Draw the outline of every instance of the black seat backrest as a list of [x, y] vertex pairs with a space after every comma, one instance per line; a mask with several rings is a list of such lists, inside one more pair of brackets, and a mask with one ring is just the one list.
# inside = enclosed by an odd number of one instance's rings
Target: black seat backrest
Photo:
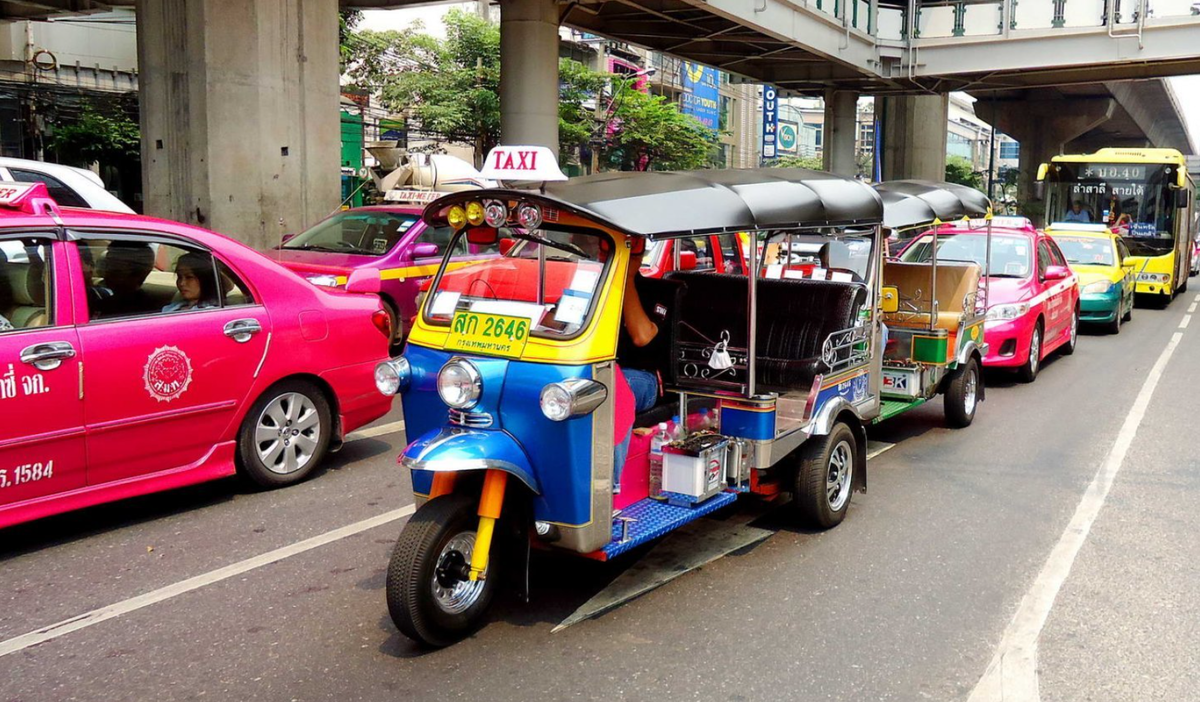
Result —
[[[800, 279], [760, 279], [758, 283], [757, 354], [759, 381], [770, 385], [799, 386], [811, 383], [813, 376], [826, 370], [819, 361], [823, 343], [830, 334], [854, 326], [867, 294], [864, 284]], [[731, 347], [747, 348], [746, 316], [748, 289], [746, 275], [686, 271], [671, 274], [670, 279], [684, 282], [687, 286], [682, 306], [680, 340], [698, 343], [714, 343], [727, 331]]]
[[677, 338], [682, 302], [687, 286], [681, 281], [649, 278], [638, 275], [634, 280], [642, 306], [650, 318], [659, 328], [659, 332], [651, 342], [643, 347], [635, 346], [622, 325], [619, 336], [617, 359], [621, 366], [660, 373], [664, 383], [673, 383], [675, 379], [675, 368], [672, 362], [672, 354]]

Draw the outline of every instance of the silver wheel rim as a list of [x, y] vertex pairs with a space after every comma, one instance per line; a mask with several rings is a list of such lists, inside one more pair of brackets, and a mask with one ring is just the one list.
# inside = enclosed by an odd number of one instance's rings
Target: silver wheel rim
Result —
[[975, 409], [977, 398], [978, 375], [974, 368], [968, 373], [965, 381], [964, 398], [964, 409], [967, 416], [971, 416]]
[[1040, 330], [1035, 328], [1031, 341], [1030, 352], [1030, 367], [1033, 372], [1036, 372], [1040, 363]]
[[258, 418], [255, 433], [255, 446], [259, 459], [268, 470], [279, 475], [287, 475], [302, 470], [310, 463], [320, 443], [322, 430], [320, 416], [313, 401], [302, 393], [289, 392], [280, 395], [267, 404]]
[[1070, 332], [1070, 342], [1073, 348], [1077, 340], [1078, 319], [1078, 313], [1073, 313], [1073, 314]]
[[840, 511], [849, 499], [852, 480], [853, 462], [853, 454], [849, 443], [843, 439], [831, 450], [827, 473], [827, 498], [830, 508], [834, 511]]
[[[440, 609], [449, 614], [460, 614], [477, 602], [483, 591], [485, 582], [483, 578], [475, 581], [465, 580], [456, 582], [451, 586], [444, 586], [439, 581], [436, 570], [430, 581], [434, 600]], [[458, 553], [469, 565], [475, 542], [475, 532], [461, 532], [448, 541], [439, 555], [437, 563], [440, 564], [453, 553]], [[487, 567], [482, 575], [486, 577]]]

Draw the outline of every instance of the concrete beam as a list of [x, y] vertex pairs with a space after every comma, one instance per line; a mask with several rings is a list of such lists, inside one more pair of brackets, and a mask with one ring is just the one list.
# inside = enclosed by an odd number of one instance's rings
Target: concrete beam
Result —
[[945, 180], [945, 175], [949, 94], [942, 95], [892, 96], [876, 99], [876, 119], [882, 121], [882, 175], [884, 180], [906, 179]]
[[146, 213], [212, 228], [261, 249], [278, 244], [282, 235], [299, 231], [332, 212], [338, 206], [340, 145], [336, 0], [139, 0], [137, 38], [140, 70], [143, 183]]
[[558, 42], [559, 16], [556, 0], [501, 0], [500, 39], [501, 64], [500, 95], [502, 141], [508, 144], [539, 145], [549, 147], [557, 154], [559, 149], [558, 130]]
[[857, 175], [856, 146], [858, 125], [857, 120], [857, 102], [859, 96], [857, 92], [831, 89], [825, 92], [824, 108], [823, 169], [839, 175], [852, 176]]

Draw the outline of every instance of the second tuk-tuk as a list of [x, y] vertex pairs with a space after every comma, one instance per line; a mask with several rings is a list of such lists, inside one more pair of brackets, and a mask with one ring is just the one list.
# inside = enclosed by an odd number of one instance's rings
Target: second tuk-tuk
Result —
[[[985, 355], [984, 324], [987, 311], [986, 283], [982, 283], [983, 269], [975, 263], [962, 261], [939, 261], [935, 247], [929, 262], [884, 261], [882, 279], [882, 319], [888, 333], [882, 371], [882, 409], [875, 421], [883, 421], [943, 394], [946, 420], [953, 427], [965, 427], [972, 423], [979, 402], [984, 396], [982, 360]], [[962, 185], [926, 181], [908, 180], [886, 182], [875, 186], [884, 203], [884, 228], [902, 240], [946, 222], [976, 217], [991, 222], [990, 200], [980, 192]], [[990, 224], [985, 242], [987, 253], [990, 249]]]
[[[882, 201], [873, 188], [853, 180], [803, 169], [763, 169], [603, 174], [527, 188], [500, 188], [445, 196], [427, 207], [423, 216], [429, 226], [448, 226], [477, 246], [499, 241], [503, 256], [454, 271], [444, 261], [415, 321], [403, 358], [402, 402], [411, 443], [401, 456], [420, 506], [400, 535], [387, 572], [388, 611], [402, 633], [425, 645], [447, 646], [478, 627], [506, 571], [527, 595], [529, 548], [568, 552], [599, 560], [609, 560], [736, 500], [744, 492], [770, 498], [789, 491], [798, 514], [807, 524], [827, 529], [843, 521], [853, 491], [866, 489], [865, 427], [880, 411], [881, 364], [879, 313]], [[798, 233], [869, 251], [857, 267], [825, 280], [762, 277], [760, 255], [749, 255], [747, 274], [676, 270], [657, 280], [630, 271], [647, 242], [725, 233], [748, 233], [751, 253], [766, 249], [763, 243]], [[663, 390], [656, 406], [634, 417], [622, 366], [656, 372]], [[642, 305], [660, 331], [653, 341], [638, 348], [621, 329], [626, 296]], [[636, 426], [616, 487], [614, 448]]]

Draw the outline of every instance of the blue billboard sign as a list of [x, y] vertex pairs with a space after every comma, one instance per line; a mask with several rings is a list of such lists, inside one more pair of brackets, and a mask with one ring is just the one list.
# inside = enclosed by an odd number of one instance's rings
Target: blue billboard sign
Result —
[[681, 82], [683, 89], [681, 100], [681, 112], [695, 116], [708, 129], [719, 130], [719, 109], [718, 70], [686, 61], [681, 63]]
[[761, 142], [762, 159], [773, 159], [777, 157], [778, 139], [778, 109], [777, 90], [772, 86], [764, 84], [762, 96], [763, 112], [763, 124]]

